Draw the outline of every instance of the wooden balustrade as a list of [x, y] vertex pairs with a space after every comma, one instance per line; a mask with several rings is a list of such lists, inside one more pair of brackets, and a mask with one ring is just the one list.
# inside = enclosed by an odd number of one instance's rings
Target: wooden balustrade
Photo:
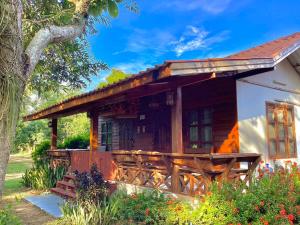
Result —
[[[250, 181], [249, 179], [254, 171], [260, 160], [260, 155], [253, 153], [211, 154], [188, 154], [166, 153], [155, 152], [135, 151], [127, 151], [119, 150], [112, 152], [113, 158], [117, 166], [116, 180], [121, 182], [158, 189], [178, 193], [194, 196], [195, 195], [205, 195], [210, 185], [214, 180], [220, 181], [225, 180], [242, 180], [245, 182]], [[239, 166], [243, 162], [247, 164], [247, 169], [240, 169]]]

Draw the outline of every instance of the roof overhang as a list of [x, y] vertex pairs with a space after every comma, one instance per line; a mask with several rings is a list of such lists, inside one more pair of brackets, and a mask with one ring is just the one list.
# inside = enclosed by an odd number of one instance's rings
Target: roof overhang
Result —
[[140, 89], [141, 90], [147, 92], [149, 95], [154, 93], [153, 89], [148, 87], [148, 93], [147, 91], [147, 85], [156, 84], [172, 77], [192, 77], [194, 76], [200, 81], [210, 78], [214, 78], [216, 74], [220, 74], [239, 77], [239, 74], [247, 72], [242, 76], [254, 75], [262, 72], [271, 70], [280, 62], [284, 59], [287, 58], [299, 74], [300, 72], [300, 40], [293, 45], [271, 58], [256, 58], [244, 59], [220, 58], [201, 60], [187, 60], [167, 61], [163, 64], [155, 66], [154, 68], [143, 71], [124, 80], [101, 89], [97, 89], [93, 91], [73, 97], [62, 102], [35, 113], [22, 117], [26, 121], [48, 118], [54, 118], [89, 111], [96, 104], [108, 102], [111, 102], [112, 98], [119, 98], [129, 93]]

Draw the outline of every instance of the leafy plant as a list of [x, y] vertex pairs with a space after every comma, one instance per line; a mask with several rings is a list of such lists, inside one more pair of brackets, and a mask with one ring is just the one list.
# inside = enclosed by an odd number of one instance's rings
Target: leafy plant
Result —
[[20, 225], [22, 224], [20, 220], [12, 213], [10, 208], [8, 207], [3, 208], [5, 209], [0, 209], [0, 224], [3, 225]]
[[45, 160], [46, 161], [48, 160], [47, 151], [48, 150], [50, 150], [50, 141], [43, 141], [42, 143], [38, 145], [36, 149], [32, 152], [32, 158], [35, 166], [39, 166], [45, 164]]
[[58, 224], [65, 225], [70, 225], [68, 224], [77, 225], [86, 225], [93, 224], [104, 225], [108, 225], [117, 224], [118, 218], [119, 201], [115, 200], [104, 199], [99, 206], [92, 203], [85, 204], [84, 206], [78, 202], [76, 203], [67, 203], [60, 208], [62, 209], [63, 217]]
[[188, 217], [190, 216], [191, 206], [187, 203], [181, 202], [166, 196], [166, 195], [157, 191], [145, 191], [140, 193], [135, 193], [131, 195], [126, 195], [128, 194], [120, 192], [116, 195], [120, 200], [122, 206], [119, 210], [119, 217], [121, 221], [125, 224], [184, 224], [188, 222]]
[[34, 189], [37, 190], [47, 190], [55, 186], [57, 182], [57, 181], [61, 180], [66, 173], [66, 171], [65, 167], [61, 166], [60, 166], [53, 168], [48, 164], [43, 164], [38, 167], [34, 167], [28, 170], [27, 169], [25, 173], [22, 177], [22, 183], [25, 187], [29, 187]]
[[75, 171], [75, 184], [77, 192], [78, 201], [82, 204], [84, 205], [85, 204], [89, 205], [91, 203], [97, 205], [101, 204], [102, 201], [107, 197], [108, 193], [108, 185], [107, 181], [105, 181], [100, 171], [98, 171], [96, 164], [93, 164], [90, 170], [90, 172], [85, 172], [81, 173], [77, 171]]

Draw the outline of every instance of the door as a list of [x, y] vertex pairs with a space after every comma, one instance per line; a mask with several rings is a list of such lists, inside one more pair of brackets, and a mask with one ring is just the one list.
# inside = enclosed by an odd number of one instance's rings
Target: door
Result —
[[134, 119], [121, 119], [119, 122], [119, 136], [120, 140], [119, 146], [121, 150], [132, 150], [134, 147]]

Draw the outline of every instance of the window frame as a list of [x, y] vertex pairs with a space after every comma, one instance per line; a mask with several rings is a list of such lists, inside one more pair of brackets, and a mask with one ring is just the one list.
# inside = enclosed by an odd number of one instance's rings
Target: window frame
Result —
[[[101, 140], [100, 138], [101, 144], [102, 145], [100, 146], [105, 147], [105, 151], [111, 151], [112, 149], [112, 141], [113, 125], [112, 121], [108, 120], [110, 121], [101, 121], [100, 126], [101, 127], [100, 132], [101, 130], [100, 134]], [[107, 130], [103, 131], [103, 125], [107, 126], [106, 127], [106, 129]], [[104, 134], [106, 138], [105, 139], [105, 144], [103, 141], [103, 136]], [[111, 129], [109, 132], [109, 126], [107, 125], [110, 125]], [[109, 135], [110, 137], [110, 144], [109, 141]]]
[[[214, 146], [213, 133], [214, 115], [214, 111], [212, 107], [206, 106], [208, 107], [203, 107], [195, 109], [191, 109], [185, 112], [184, 115], [184, 127], [186, 131], [186, 138], [184, 143], [185, 145], [185, 152], [188, 153], [202, 153], [204, 154], [213, 152]], [[206, 126], [211, 128], [211, 142], [203, 141], [202, 138], [203, 133], [202, 135], [203, 130]], [[198, 140], [196, 141], [191, 141], [190, 138], [191, 137], [190, 132], [190, 128], [193, 128], [191, 127], [195, 127], [197, 128], [198, 136]], [[207, 122], [203, 121], [204, 117], [203, 117], [205, 109], [206, 110], [211, 110], [211, 119], [210, 123], [205, 123]], [[197, 125], [192, 125], [190, 122], [190, 118], [189, 116], [191, 112], [197, 112]], [[194, 143], [201, 147], [195, 148], [191, 148], [190, 146]], [[210, 144], [212, 146], [209, 148], [202, 147], [206, 144]]]
[[[271, 102], [266, 102], [266, 119], [267, 141], [269, 158], [272, 159], [283, 159], [296, 158], [297, 156], [297, 144], [295, 126], [295, 115], [294, 106], [290, 104], [277, 103]], [[275, 145], [275, 154], [271, 154], [271, 146], [270, 129], [268, 125], [273, 124], [269, 119], [269, 109], [273, 107], [273, 111], [279, 110], [283, 110], [283, 122], [279, 122], [278, 119], [277, 113], [274, 114], [274, 127], [275, 139], [274, 137]], [[279, 136], [278, 124], [279, 124], [283, 125], [284, 133], [284, 139], [280, 139]], [[280, 151], [279, 142], [281, 141], [284, 140], [285, 148], [284, 156]], [[291, 154], [289, 146], [290, 140], [293, 140], [294, 146], [294, 152]], [[288, 122], [288, 111], [292, 112], [291, 113], [291, 123]], [[293, 128], [292, 129], [292, 138], [290, 138], [288, 130], [289, 127]]]

